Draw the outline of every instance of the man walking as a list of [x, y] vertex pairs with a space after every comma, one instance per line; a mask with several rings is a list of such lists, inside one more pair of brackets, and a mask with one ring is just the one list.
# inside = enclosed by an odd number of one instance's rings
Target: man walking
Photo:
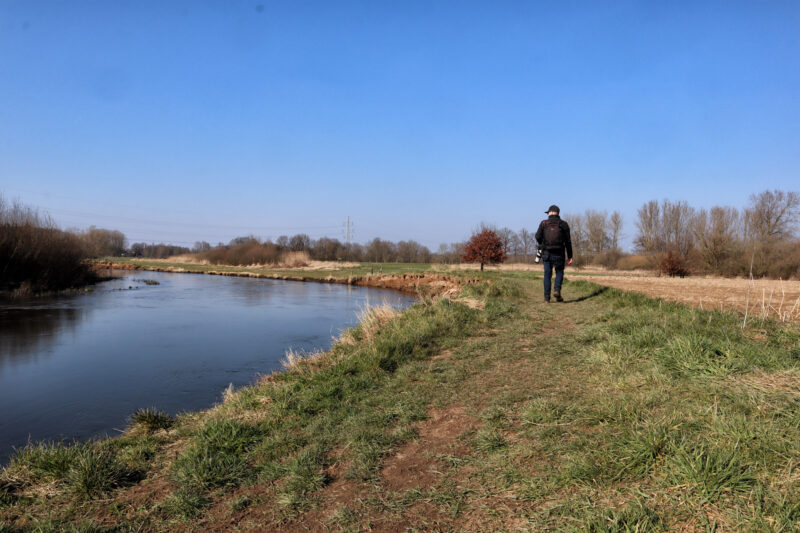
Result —
[[550, 302], [552, 270], [555, 270], [555, 283], [553, 294], [557, 302], [563, 302], [561, 291], [565, 265], [565, 255], [567, 264], [572, 264], [573, 256], [569, 225], [559, 217], [560, 209], [555, 205], [551, 205], [547, 211], [548, 219], [542, 221], [536, 233], [535, 237], [541, 251], [544, 268], [544, 299], [546, 303]]

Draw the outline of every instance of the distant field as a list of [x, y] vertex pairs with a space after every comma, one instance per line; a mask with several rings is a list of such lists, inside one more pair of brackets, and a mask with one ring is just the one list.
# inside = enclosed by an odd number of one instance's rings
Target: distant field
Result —
[[800, 281], [762, 280], [753, 280], [706, 277], [673, 278], [665, 277], [632, 275], [628, 276], [616, 274], [604, 276], [592, 276], [592, 282], [629, 291], [634, 291], [650, 296], [683, 303], [707, 310], [738, 311], [757, 318], [764, 318], [768, 317], [780, 320], [800, 320]]

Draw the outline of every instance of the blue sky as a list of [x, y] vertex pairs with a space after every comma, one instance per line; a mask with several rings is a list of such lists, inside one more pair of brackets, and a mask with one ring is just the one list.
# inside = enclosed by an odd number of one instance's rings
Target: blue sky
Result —
[[46, 209], [64, 227], [99, 226], [123, 230], [131, 241], [216, 242], [251, 233], [267, 238], [300, 232], [342, 238], [345, 216], [353, 218], [358, 242], [373, 238], [414, 239], [431, 246], [464, 239], [481, 220], [514, 229], [535, 227], [549, 203], [558, 203], [565, 212], [618, 209], [625, 215], [627, 242], [634, 236], [635, 211], [649, 199], [687, 200], [695, 207], [744, 206], [750, 194], [769, 188], [800, 190], [800, 2], [270, 2], [264, 1], [176, 2], [35, 2], [0, 0], [0, 194]]

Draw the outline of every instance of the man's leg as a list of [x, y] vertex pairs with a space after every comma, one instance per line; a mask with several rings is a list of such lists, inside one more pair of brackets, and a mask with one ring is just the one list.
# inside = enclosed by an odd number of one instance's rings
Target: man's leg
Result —
[[554, 262], [555, 276], [554, 295], [557, 301], [561, 302], [563, 299], [561, 295], [561, 288], [563, 280], [565, 264], [565, 259], [562, 257], [557, 257]]
[[550, 298], [551, 287], [552, 265], [550, 261], [543, 261], [544, 271], [543, 283], [544, 287], [544, 297], [545, 301], [549, 302]]

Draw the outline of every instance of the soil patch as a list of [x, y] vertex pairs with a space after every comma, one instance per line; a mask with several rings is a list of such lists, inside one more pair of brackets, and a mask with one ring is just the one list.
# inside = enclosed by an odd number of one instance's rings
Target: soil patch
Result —
[[406, 443], [391, 457], [387, 460], [381, 472], [381, 476], [384, 486], [390, 491], [402, 491], [416, 488], [421, 489], [435, 486], [442, 475], [442, 465], [436, 457], [440, 454], [461, 456], [469, 454], [469, 448], [458, 440], [458, 436], [471, 429], [476, 429], [478, 421], [467, 415], [463, 406], [456, 405], [433, 411], [429, 419], [419, 424], [419, 436], [416, 440]]

